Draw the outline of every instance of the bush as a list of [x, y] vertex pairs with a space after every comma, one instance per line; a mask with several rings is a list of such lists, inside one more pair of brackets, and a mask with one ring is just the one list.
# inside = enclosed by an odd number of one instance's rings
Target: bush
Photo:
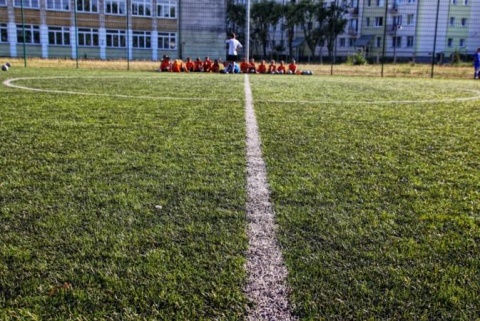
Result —
[[367, 64], [367, 61], [363, 54], [364, 53], [359, 52], [355, 54], [348, 57], [347, 59], [347, 63], [351, 65], [363, 65]]

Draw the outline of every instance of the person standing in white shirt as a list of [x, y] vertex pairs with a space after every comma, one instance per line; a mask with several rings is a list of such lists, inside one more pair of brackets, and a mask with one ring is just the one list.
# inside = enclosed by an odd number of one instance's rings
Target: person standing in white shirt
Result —
[[243, 47], [241, 43], [237, 40], [235, 34], [232, 32], [230, 35], [228, 40], [226, 40], [226, 44], [228, 45], [228, 50], [227, 61], [231, 64], [236, 62], [238, 58], [238, 50], [242, 49]]

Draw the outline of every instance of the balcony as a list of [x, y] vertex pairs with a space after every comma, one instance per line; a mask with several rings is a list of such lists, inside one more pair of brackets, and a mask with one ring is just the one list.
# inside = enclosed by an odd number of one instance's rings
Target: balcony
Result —
[[357, 36], [358, 32], [358, 30], [357, 29], [353, 27], [349, 27], [348, 30], [348, 35], [353, 36]]
[[398, 4], [392, 4], [388, 6], [388, 10], [390, 14], [397, 14], [398, 12]]
[[389, 35], [396, 36], [397, 32], [402, 29], [402, 25], [400, 24], [397, 23], [393, 24], [387, 25], [387, 31]]
[[349, 14], [352, 16], [358, 16], [359, 12], [359, 8], [357, 7], [350, 7], [348, 10]]

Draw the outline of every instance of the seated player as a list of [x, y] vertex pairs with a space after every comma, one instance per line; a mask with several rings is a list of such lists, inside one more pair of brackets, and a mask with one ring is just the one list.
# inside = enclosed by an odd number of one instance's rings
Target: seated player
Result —
[[212, 72], [216, 73], [220, 72], [220, 64], [218, 59], [215, 59], [212, 65], [211, 70]]
[[251, 58], [249, 63], [248, 72], [249, 73], [257, 74], [255, 73], [257, 73], [257, 69], [254, 58]]
[[247, 58], [243, 58], [240, 64], [240, 69], [242, 73], [248, 73], [249, 65], [249, 64], [246, 59]]
[[195, 65], [193, 61], [192, 61], [190, 57], [187, 57], [187, 60], [185, 64], [185, 68], [186, 72], [193, 72], [195, 67]]
[[257, 72], [261, 74], [263, 74], [267, 73], [267, 66], [265, 60], [264, 61], [263, 59], [258, 67]]
[[211, 59], [207, 56], [203, 62], [203, 71], [206, 72], [211, 72], [212, 66], [213, 63], [212, 63]]
[[277, 68], [275, 60], [271, 60], [270, 65], [268, 67], [268, 73], [273, 74], [279, 73], [277, 71]]
[[289, 64], [287, 73], [292, 74], [297, 74], [295, 73], [299, 72], [298, 67], [294, 58], [290, 64]]
[[171, 70], [171, 64], [170, 57], [165, 55], [162, 60], [160, 66], [159, 70], [162, 72], [170, 72]]
[[180, 59], [175, 59], [172, 65], [172, 72], [181, 72], [185, 71], [185, 68], [182, 60]]
[[203, 62], [199, 59], [201, 58], [197, 58], [195, 62], [193, 63], [195, 64], [194, 71], [197, 72], [202, 72], [203, 70]]
[[286, 67], [284, 63], [284, 61], [281, 61], [279, 66], [277, 68], [277, 73], [281, 74], [285, 74], [286, 72]]
[[224, 73], [227, 73], [236, 74], [240, 73], [240, 66], [235, 62], [233, 62], [229, 63], [227, 62], [223, 64], [226, 66]]

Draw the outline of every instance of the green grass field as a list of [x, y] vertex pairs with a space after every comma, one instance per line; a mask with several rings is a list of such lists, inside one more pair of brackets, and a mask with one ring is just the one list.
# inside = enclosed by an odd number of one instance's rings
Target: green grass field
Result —
[[[0, 320], [243, 320], [249, 303], [242, 290], [246, 280], [244, 253], [247, 247], [244, 79], [242, 75], [169, 74], [140, 71], [70, 70], [49, 68], [16, 68], [0, 73], [0, 80], [19, 78], [9, 84], [37, 90], [0, 86]], [[480, 320], [480, 82], [465, 80], [307, 76], [253, 75], [250, 79], [271, 193], [279, 228], [278, 235], [289, 274], [293, 312], [300, 320]]]

